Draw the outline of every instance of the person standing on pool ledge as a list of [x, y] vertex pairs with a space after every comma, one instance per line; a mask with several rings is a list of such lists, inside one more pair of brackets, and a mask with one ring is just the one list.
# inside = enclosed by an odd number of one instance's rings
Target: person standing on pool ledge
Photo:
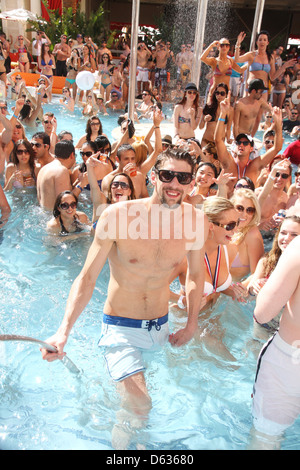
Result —
[[[59, 352], [53, 353], [42, 350], [43, 359], [50, 361], [63, 358], [65, 354], [63, 350], [73, 325], [91, 299], [96, 281], [107, 259], [110, 265], [110, 278], [104, 310], [102, 334], [99, 345], [105, 347], [105, 357], [111, 377], [118, 383], [127, 408], [137, 416], [147, 416], [151, 407], [151, 403], [144, 376], [144, 366], [141, 353], [142, 349], [150, 351], [153, 346], [161, 346], [169, 340], [173, 346], [180, 346], [190, 341], [196, 331], [204, 284], [204, 245], [208, 232], [208, 222], [203, 212], [182, 201], [193, 188], [195, 161], [188, 153], [173, 149], [168, 149], [159, 155], [151, 174], [151, 181], [154, 186], [152, 197], [109, 205], [98, 221], [94, 240], [87, 257], [84, 267], [72, 285], [67, 304], [64, 318], [57, 332], [47, 342], [55, 346]], [[173, 272], [186, 255], [188, 262], [186, 288], [188, 319], [185, 327], [169, 337], [168, 324], [169, 282]], [[116, 221], [121, 230], [125, 225], [117, 222], [127, 222], [126, 234], [122, 236], [111, 236], [107, 228], [110, 220]], [[189, 220], [193, 228], [197, 222], [202, 225], [189, 237], [182, 229]], [[164, 223], [167, 216], [171, 217], [167, 225], [169, 236], [164, 236]], [[134, 232], [129, 229], [139, 221], [139, 228]], [[157, 209], [164, 212], [156, 219]], [[141, 212], [144, 218], [141, 228]], [[137, 230], [142, 236], [137, 237]], [[122, 219], [125, 212], [126, 220]], [[179, 219], [175, 218], [179, 212]], [[108, 234], [106, 238], [101, 235]]]

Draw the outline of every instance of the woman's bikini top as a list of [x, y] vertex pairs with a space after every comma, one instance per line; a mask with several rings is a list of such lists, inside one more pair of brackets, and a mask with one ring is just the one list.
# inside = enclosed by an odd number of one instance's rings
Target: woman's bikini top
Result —
[[[77, 216], [74, 216], [74, 219], [72, 223], [76, 230], [73, 232], [76, 233], [83, 231], [84, 227], [84, 223], [83, 225], [79, 220]], [[65, 227], [61, 218], [61, 216], [59, 216], [59, 219], [61, 227], [60, 235], [64, 236], [70, 233]]]
[[269, 74], [271, 67], [269, 63], [265, 64], [259, 62], [255, 62], [255, 59], [251, 65], [250, 64], [249, 70], [250, 72], [259, 71], [263, 71]]
[[186, 118], [182, 116], [179, 116], [178, 118], [178, 122], [181, 123], [186, 123], [190, 124], [191, 123], [191, 119], [190, 118]]
[[216, 292], [220, 292], [225, 290], [229, 288], [232, 282], [232, 277], [229, 271], [229, 260], [228, 255], [227, 248], [224, 244], [224, 250], [226, 261], [228, 271], [228, 275], [227, 279], [221, 286], [217, 286], [218, 282], [219, 272], [220, 268], [221, 252], [222, 248], [220, 244], [218, 247], [218, 251], [216, 267], [214, 277], [212, 274], [207, 254], [205, 254], [205, 260], [206, 266], [212, 280], [212, 283], [205, 281], [204, 286], [204, 290], [203, 294], [209, 295]]
[[53, 62], [51, 58], [47, 64], [44, 60], [43, 58], [41, 61], [41, 65], [44, 66], [52, 66], [53, 64]]
[[227, 68], [226, 72], [221, 72], [219, 68], [219, 66], [217, 63], [214, 73], [215, 76], [224, 76], [222, 75], [231, 76], [232, 74], [232, 68], [231, 63], [228, 69]]
[[250, 265], [243, 265], [240, 258], [239, 252], [237, 252], [237, 253], [234, 260], [231, 265], [231, 268], [250, 268]]

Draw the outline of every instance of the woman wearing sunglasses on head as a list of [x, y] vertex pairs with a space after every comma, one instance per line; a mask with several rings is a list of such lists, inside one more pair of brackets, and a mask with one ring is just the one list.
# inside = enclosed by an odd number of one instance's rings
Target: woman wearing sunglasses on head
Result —
[[[211, 97], [211, 101], [204, 106], [202, 116], [200, 121], [199, 128], [201, 129], [205, 128], [202, 139], [201, 143], [202, 147], [210, 143], [214, 143], [214, 136], [217, 122], [219, 118], [220, 112], [220, 102], [226, 98], [228, 94], [228, 86], [224, 83], [219, 83], [216, 87]], [[223, 138], [224, 140], [226, 136], [227, 142], [231, 143], [231, 128], [233, 120], [233, 108], [230, 106], [228, 114], [225, 119], [225, 130]]]
[[264, 248], [263, 239], [258, 227], [260, 220], [260, 208], [258, 200], [254, 192], [249, 189], [236, 189], [231, 199], [231, 201], [239, 215], [239, 226], [233, 237], [231, 244], [229, 246], [229, 252], [231, 257], [235, 256], [231, 266], [230, 271], [234, 281], [239, 281], [249, 274], [253, 274], [260, 259], [264, 254]]
[[90, 226], [89, 220], [85, 213], [77, 211], [78, 199], [71, 191], [63, 191], [57, 196], [53, 210], [53, 218], [48, 222], [47, 227], [48, 232], [52, 234], [64, 236], [75, 233], [81, 233], [88, 234], [91, 230], [87, 230]]
[[195, 130], [199, 124], [201, 116], [202, 110], [199, 104], [199, 94], [196, 86], [194, 83], [190, 83], [186, 86], [183, 99], [175, 106], [174, 110], [173, 121], [174, 125], [175, 133], [174, 137], [175, 141], [181, 139], [187, 140], [195, 137]]
[[[246, 70], [247, 66], [240, 67], [233, 58], [229, 56], [230, 43], [228, 39], [223, 38], [219, 41], [215, 41], [208, 46], [206, 50], [202, 53], [201, 58], [202, 62], [206, 64], [211, 67], [214, 74], [213, 77], [213, 81], [209, 91], [208, 99], [208, 103], [210, 102], [213, 93], [217, 86], [221, 83], [225, 83], [229, 89], [231, 74], [232, 76], [232, 69], [241, 74]], [[219, 53], [217, 57], [208, 57], [213, 48], [217, 48]]]

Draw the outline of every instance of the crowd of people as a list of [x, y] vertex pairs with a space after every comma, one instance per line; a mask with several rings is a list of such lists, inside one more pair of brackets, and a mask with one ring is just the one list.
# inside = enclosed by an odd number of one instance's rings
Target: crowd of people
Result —
[[[99, 48], [91, 39], [78, 34], [76, 41], [63, 35], [50, 53], [50, 40], [39, 32], [33, 46], [37, 52], [40, 75], [36, 96], [31, 95], [18, 71], [10, 80], [13, 114], [8, 120], [6, 100], [0, 101], [0, 169], [4, 184], [0, 186], [1, 230], [12, 215], [6, 195], [9, 191], [35, 187], [37, 191], [37, 203], [49, 214], [48, 233], [58, 237], [92, 236], [90, 250], [84, 267], [72, 286], [63, 321], [56, 335], [47, 341], [57, 347], [57, 353], [43, 352], [43, 357], [50, 361], [63, 357], [63, 350], [72, 327], [91, 297], [98, 276], [108, 257], [111, 274], [104, 311], [101, 341], [111, 378], [118, 382], [126, 405], [139, 417], [148, 415], [151, 404], [143, 372], [145, 368], [140, 351], [169, 341], [174, 346], [185, 344], [193, 338], [204, 342], [214, 353], [234, 362], [235, 358], [222, 342], [217, 325], [219, 317], [212, 317], [211, 312], [221, 294], [240, 302], [258, 300], [254, 321], [255, 327], [277, 338], [278, 348], [292, 355], [299, 328], [299, 287], [294, 283], [279, 311], [263, 316], [261, 303], [268, 300], [269, 278], [276, 279], [278, 287], [277, 264], [283, 269], [285, 251], [299, 260], [300, 210], [300, 136], [299, 104], [292, 99], [293, 85], [300, 73], [299, 56], [282, 61], [283, 47], [269, 52], [269, 34], [264, 30], [258, 35], [255, 51], [241, 52], [244, 34], [237, 36], [234, 55], [230, 55], [230, 41], [225, 38], [215, 41], [202, 52], [201, 60], [211, 69], [207, 77], [207, 91], [203, 103], [197, 85], [190, 81], [194, 57], [191, 44], [182, 45], [179, 54], [172, 53], [170, 42], [158, 41], [152, 50], [143, 42], [139, 43], [137, 57], [137, 95], [140, 99], [133, 120], [126, 113], [130, 67], [130, 48], [125, 42], [119, 64], [114, 64], [112, 54], [104, 41]], [[263, 363], [256, 379], [254, 399], [254, 423], [259, 433], [277, 435], [271, 426], [276, 422], [279, 435], [297, 417], [299, 410], [299, 380], [295, 391], [273, 380], [273, 374], [281, 374]], [[170, 209], [181, 213], [180, 221], [168, 220], [175, 234], [180, 224], [200, 222], [201, 235], [162, 238], [161, 231], [154, 241], [148, 234], [157, 227], [153, 217], [144, 237], [132, 236], [130, 226], [138, 211], [150, 214], [157, 205], [164, 214]], [[83, 136], [73, 136], [71, 129], [58, 133], [55, 113], [43, 112], [43, 104], [52, 100], [51, 81], [54, 74], [66, 77], [61, 103], [71, 114], [77, 106], [88, 120]], [[110, 109], [117, 111], [121, 137], [112, 143], [105, 133], [99, 116], [107, 114]], [[76, 86], [76, 74], [84, 69], [99, 74], [99, 83], [85, 94]], [[186, 327], [168, 336], [168, 309], [187, 318]], [[174, 105], [173, 121], [170, 125], [170, 135], [161, 135], [165, 101]], [[89, 196], [93, 209], [92, 221], [78, 207], [83, 192]], [[19, 37], [18, 47], [20, 58], [19, 71], [26, 67], [24, 38]], [[107, 228], [112, 217], [127, 236], [111, 235]], [[150, 122], [143, 140], [135, 135], [135, 123]], [[285, 412], [280, 407], [292, 394], [295, 406]], [[281, 400], [266, 407], [270, 391]], [[175, 71], [175, 89], [168, 87], [172, 66]], [[170, 287], [175, 279], [179, 279], [180, 291], [174, 293]], [[122, 208], [127, 210], [127, 223], [124, 229]], [[37, 124], [43, 126], [43, 131], [31, 132]], [[267, 252], [266, 245], [271, 239], [274, 246]], [[285, 136], [292, 142], [283, 149]], [[76, 149], [80, 152], [81, 162], [76, 161]], [[262, 142], [257, 137], [259, 131], [263, 131]]]

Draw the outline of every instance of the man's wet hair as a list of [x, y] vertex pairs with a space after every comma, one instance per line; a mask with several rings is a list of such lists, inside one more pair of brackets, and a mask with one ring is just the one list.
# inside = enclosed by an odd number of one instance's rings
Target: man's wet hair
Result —
[[120, 158], [123, 152], [131, 150], [135, 153], [135, 149], [129, 144], [124, 144], [120, 146], [117, 151], [117, 157]]
[[181, 160], [186, 162], [190, 165], [191, 169], [191, 173], [193, 174], [195, 173], [196, 165], [197, 164], [196, 160], [190, 153], [183, 150], [181, 150], [177, 148], [171, 148], [169, 147], [158, 155], [155, 165], [154, 164], [154, 169], [157, 170], [161, 169], [165, 161], [170, 159]]
[[72, 142], [67, 140], [62, 140], [55, 145], [55, 156], [60, 159], [65, 160], [69, 158], [72, 153], [75, 153], [75, 148]]
[[50, 146], [50, 137], [47, 133], [43, 132], [36, 132], [32, 137], [32, 139], [40, 139], [44, 142], [42, 143]]

